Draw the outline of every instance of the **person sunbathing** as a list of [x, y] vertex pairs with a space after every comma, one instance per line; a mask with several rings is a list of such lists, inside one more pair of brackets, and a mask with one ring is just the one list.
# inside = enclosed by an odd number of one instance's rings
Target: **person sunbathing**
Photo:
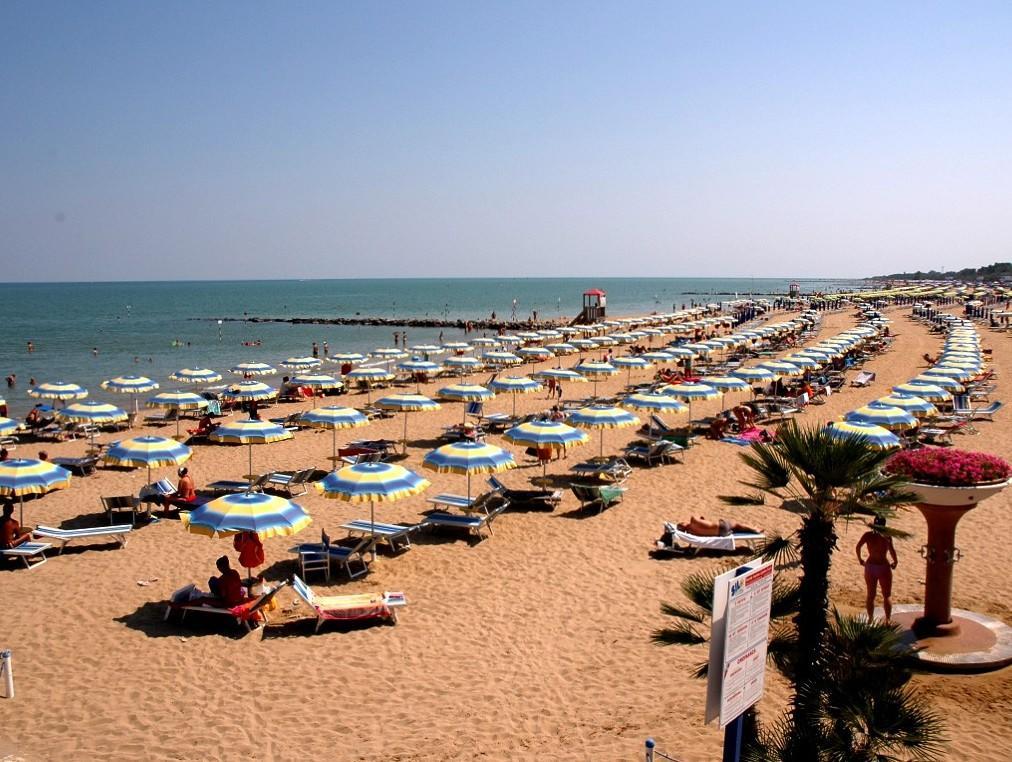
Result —
[[218, 424], [212, 420], [211, 414], [205, 414], [200, 419], [196, 429], [187, 429], [188, 433], [193, 436], [206, 436], [217, 428]]
[[29, 530], [24, 530], [13, 516], [14, 508], [13, 503], [7, 502], [3, 508], [3, 517], [0, 521], [0, 549], [8, 550], [16, 547], [28, 541], [32, 538], [32, 532]]
[[192, 507], [197, 498], [194, 479], [189, 473], [188, 468], [183, 467], [178, 470], [179, 482], [176, 492], [166, 495], [163, 500], [163, 512], [167, 514], [170, 509], [174, 506]]
[[715, 521], [710, 520], [703, 516], [690, 516], [689, 520], [676, 525], [680, 531], [699, 536], [727, 536], [733, 533], [747, 533], [762, 534], [762, 529], [722, 519]]

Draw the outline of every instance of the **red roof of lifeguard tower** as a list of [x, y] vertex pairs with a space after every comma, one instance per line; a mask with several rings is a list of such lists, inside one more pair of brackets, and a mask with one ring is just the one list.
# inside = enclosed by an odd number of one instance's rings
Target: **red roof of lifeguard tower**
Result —
[[599, 289], [590, 289], [586, 291], [585, 290], [584, 295], [605, 296], [606, 294], [605, 292]]

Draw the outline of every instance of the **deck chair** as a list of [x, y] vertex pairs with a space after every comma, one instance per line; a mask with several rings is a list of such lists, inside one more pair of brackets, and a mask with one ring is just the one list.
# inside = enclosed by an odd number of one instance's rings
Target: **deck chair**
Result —
[[311, 468], [291, 473], [285, 472], [274, 472], [269, 474], [264, 486], [284, 489], [290, 497], [307, 494], [308, 486], [311, 482], [316, 470], [315, 468]]
[[670, 545], [658, 540], [656, 544], [659, 551], [666, 552], [678, 552], [695, 555], [700, 549], [733, 552], [744, 546], [751, 550], [755, 550], [757, 546], [766, 541], [766, 535], [759, 533], [734, 533], [724, 536], [701, 536], [688, 533], [678, 529], [675, 524], [664, 522], [665, 534], [670, 535], [672, 539]]
[[971, 406], [954, 407], [953, 411], [956, 416], [968, 418], [971, 420], [984, 420], [993, 421], [993, 417], [1003, 406], [1003, 402], [997, 401], [991, 403], [985, 407], [974, 408]]
[[191, 584], [177, 590], [173, 593], [166, 607], [163, 621], [167, 621], [173, 611], [180, 611], [180, 623], [185, 617], [186, 613], [194, 611], [204, 613], [233, 617], [237, 624], [242, 624], [248, 633], [259, 624], [267, 624], [267, 610], [275, 596], [288, 582], [283, 580], [278, 586], [262, 594], [258, 597], [232, 608], [217, 606], [207, 602], [208, 596], [198, 590], [195, 585]]
[[561, 502], [564, 493], [561, 489], [555, 490], [534, 489], [524, 490], [511, 489], [494, 476], [490, 476], [487, 481], [492, 489], [511, 503], [521, 504], [538, 503], [543, 503], [553, 508]]
[[247, 480], [217, 480], [206, 485], [203, 489], [214, 493], [235, 493], [248, 491], [262, 491], [272, 473], [267, 473], [259, 476], [252, 483]]
[[489, 536], [493, 535], [491, 524], [492, 517], [484, 514], [470, 515], [463, 515], [451, 514], [439, 511], [428, 514], [422, 526], [433, 527], [466, 529], [470, 533], [475, 535], [479, 540], [483, 539], [482, 530], [487, 528]]
[[399, 552], [411, 548], [410, 533], [418, 529], [421, 525], [407, 525], [380, 523], [373, 523], [365, 519], [356, 519], [344, 524], [340, 527], [348, 532], [349, 537], [357, 538], [374, 536], [377, 542], [385, 542], [393, 552]]
[[406, 605], [406, 598], [402, 592], [383, 592], [333, 596], [319, 596], [297, 575], [292, 576], [292, 589], [312, 610], [316, 617], [314, 632], [318, 632], [324, 621], [357, 621], [369, 619], [382, 619], [394, 625], [397, 621], [396, 609]]
[[651, 414], [649, 423], [642, 426], [636, 433], [641, 436], [653, 439], [663, 439], [674, 436], [678, 433], [677, 429], [666, 424], [660, 417], [655, 414]]
[[40, 566], [46, 562], [45, 551], [53, 546], [48, 543], [28, 541], [13, 548], [5, 549], [0, 549], [0, 555], [12, 558], [19, 558], [27, 569], [31, 569]]
[[589, 484], [571, 483], [570, 489], [580, 502], [580, 511], [592, 506], [597, 506], [597, 513], [601, 513], [606, 508], [621, 502], [624, 498], [627, 488], [619, 485]]
[[124, 524], [105, 527], [93, 527], [77, 529], [62, 529], [40, 525], [32, 532], [36, 537], [54, 541], [59, 543], [58, 555], [62, 553], [65, 547], [70, 543], [76, 540], [93, 540], [105, 538], [109, 538], [116, 542], [119, 547], [124, 547], [127, 542], [127, 536], [133, 529], [133, 525]]
[[124, 496], [101, 497], [101, 501], [109, 519], [110, 524], [112, 524], [114, 512], [130, 511], [131, 516], [131, 525], [135, 524], [137, 514], [140, 512], [140, 501], [138, 497], [131, 495], [122, 495]]
[[684, 450], [682, 446], [663, 440], [655, 440], [644, 442], [633, 442], [624, 449], [624, 456], [630, 460], [638, 460], [644, 462], [649, 466], [667, 461], [674, 462], [679, 462], [679, 457]]
[[867, 387], [875, 380], [876, 374], [870, 371], [862, 371], [850, 381], [850, 387]]
[[83, 477], [94, 473], [97, 467], [99, 460], [98, 456], [87, 456], [85, 457], [56, 457], [51, 459], [52, 463]]
[[[290, 548], [289, 552], [298, 554], [304, 577], [306, 571], [319, 570], [325, 572], [325, 577], [329, 581], [331, 566], [336, 563], [343, 567], [351, 580], [369, 572], [369, 564], [365, 555], [373, 549], [373, 541], [369, 535], [357, 538], [352, 546], [339, 545], [331, 543], [329, 535], [325, 532], [321, 532], [321, 543], [304, 543]], [[353, 569], [352, 564], [359, 566], [357, 570]]]

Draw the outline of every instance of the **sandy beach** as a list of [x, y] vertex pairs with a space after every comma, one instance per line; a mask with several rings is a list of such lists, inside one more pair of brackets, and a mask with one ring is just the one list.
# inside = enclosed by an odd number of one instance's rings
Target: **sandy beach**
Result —
[[[683, 762], [718, 759], [722, 733], [702, 722], [706, 685], [689, 674], [706, 649], [654, 646], [649, 634], [665, 623], [659, 602], [680, 600], [679, 583], [689, 573], [727, 560], [709, 557], [658, 560], [649, 555], [664, 521], [682, 520], [692, 513], [733, 518], [784, 535], [797, 529], [797, 517], [773, 506], [725, 509], [716, 496], [738, 492], [745, 473], [738, 446], [699, 439], [680, 464], [635, 469], [624, 502], [598, 515], [583, 515], [569, 490], [555, 512], [507, 512], [496, 520], [493, 537], [476, 544], [452, 534], [416, 533], [411, 551], [392, 557], [381, 553], [370, 574], [350, 582], [340, 575], [310, 580], [315, 590], [327, 593], [397, 590], [408, 596], [397, 626], [325, 627], [316, 635], [288, 589], [279, 594], [281, 625], [245, 637], [227, 621], [163, 622], [164, 602], [175, 588], [210, 577], [217, 556], [234, 552], [230, 541], [187, 534], [174, 517], [136, 529], [123, 550], [111, 545], [71, 547], [36, 570], [10, 567], [0, 572], [4, 616], [0, 645], [14, 652], [17, 698], [0, 701], [0, 759], [303, 759], [378, 760], [533, 759], [614, 760], [639, 758], [646, 737]], [[945, 722], [948, 759], [1007, 760], [1012, 746], [1012, 670], [977, 676], [924, 676], [915, 678]], [[954, 604], [1012, 622], [1004, 564], [1008, 556], [1006, 528], [1012, 492], [1007, 490], [970, 513], [959, 526]], [[823, 423], [882, 395], [919, 372], [923, 352], [936, 353], [942, 340], [908, 318], [909, 308], [890, 308], [894, 347], [865, 365], [878, 376], [868, 388], [847, 388], [797, 417], [801, 423]], [[145, 473], [103, 470], [25, 507], [25, 524], [106, 524], [100, 496], [137, 493]], [[368, 508], [325, 499], [313, 491], [298, 499], [315, 521], [299, 537], [267, 540], [265, 578], [281, 581], [297, 570], [290, 547], [355, 518], [368, 517]], [[444, 403], [438, 412], [411, 414], [407, 465], [433, 481], [427, 494], [463, 491], [464, 477], [423, 470], [420, 462], [442, 427], [462, 419], [461, 403]], [[331, 432], [306, 430], [287, 441], [253, 448], [254, 471], [328, 467]], [[925, 523], [912, 508], [894, 522], [912, 536], [899, 544], [894, 602], [918, 603], [923, 590]], [[832, 571], [832, 603], [848, 613], [863, 610], [864, 582], [852, 550], [864, 525], [839, 526], [840, 540]], [[240, 478], [246, 471], [246, 448], [200, 444], [189, 464], [199, 486], [218, 478]], [[1007, 409], [956, 444], [1009, 457], [1012, 443]], [[1007, 336], [981, 330], [984, 346], [992, 348], [1000, 399], [1009, 398]], [[377, 520], [415, 523], [428, 506], [424, 495], [377, 507]], [[339, 443], [361, 436], [400, 439], [402, 417], [337, 434]], [[770, 719], [784, 707], [788, 687], [771, 672], [760, 711]], [[50, 445], [22, 444], [15, 455], [80, 455], [87, 444], [81, 440]], [[599, 432], [593, 431], [588, 444], [549, 466], [549, 477], [598, 452]], [[509, 486], [522, 487], [541, 470], [512, 446], [521, 467], [502, 476]], [[858, 322], [850, 311], [826, 314], [820, 335], [829, 336]], [[517, 397], [518, 413], [541, 411], [550, 405], [542, 393]], [[604, 451], [616, 452], [636, 435], [630, 430], [607, 431]], [[599, 387], [602, 394], [615, 393], [627, 383], [625, 371]], [[590, 395], [591, 384], [566, 384], [566, 398]], [[485, 408], [509, 413], [513, 400], [502, 394]], [[694, 417], [719, 411], [718, 402], [693, 404]], [[351, 394], [327, 402], [364, 405], [365, 395]], [[295, 412], [296, 405], [278, 405], [268, 415]], [[171, 437], [172, 427], [142, 431]], [[421, 387], [430, 397], [445, 381]]]

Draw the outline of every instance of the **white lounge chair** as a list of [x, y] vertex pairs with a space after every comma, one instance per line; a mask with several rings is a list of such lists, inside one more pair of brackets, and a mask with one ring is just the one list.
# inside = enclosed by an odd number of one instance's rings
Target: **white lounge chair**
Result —
[[463, 510], [469, 509], [477, 498], [469, 498], [465, 496], [447, 493], [442, 493], [430, 498], [427, 498], [426, 502], [437, 507], [456, 508]]
[[482, 529], [487, 527], [490, 537], [493, 533], [491, 527], [492, 516], [483, 514], [464, 516], [440, 512], [433, 512], [428, 515], [423, 525], [431, 527], [445, 527], [466, 529], [470, 533], [475, 535], [479, 540], [483, 539]]
[[734, 533], [723, 536], [702, 536], [689, 533], [679, 529], [675, 524], [665, 522], [664, 528], [672, 537], [672, 543], [668, 546], [660, 540], [656, 542], [658, 550], [670, 552], [683, 551], [693, 555], [701, 549], [732, 552], [743, 546], [752, 549], [767, 539], [763, 533]]
[[127, 536], [133, 529], [132, 525], [123, 524], [104, 527], [93, 527], [77, 529], [62, 529], [40, 525], [32, 532], [35, 536], [59, 542], [58, 555], [61, 554], [66, 545], [76, 540], [85, 540], [109, 538], [115, 541], [121, 547], [125, 547], [127, 540]]
[[862, 371], [850, 381], [850, 386], [855, 387], [867, 387], [875, 380], [876, 376], [875, 372], [866, 371]]
[[356, 621], [368, 619], [381, 619], [396, 625], [397, 620], [396, 609], [406, 605], [406, 599], [403, 593], [397, 592], [368, 593], [336, 596], [319, 596], [297, 575], [292, 576], [292, 589], [313, 611], [316, 617], [315, 632], [326, 621]]
[[285, 490], [289, 496], [296, 496], [305, 494], [308, 490], [308, 486], [311, 482], [316, 469], [311, 468], [292, 473], [274, 472], [269, 475], [264, 486], [281, 488]]
[[365, 519], [357, 519], [341, 525], [340, 529], [346, 529], [351, 537], [370, 537], [375, 536], [377, 542], [385, 542], [395, 552], [411, 548], [410, 533], [419, 528], [420, 524], [407, 526], [398, 524], [373, 523]]
[[26, 568], [34, 568], [45, 563], [47, 559], [45, 555], [45, 551], [52, 547], [50, 543], [45, 543], [29, 541], [10, 549], [0, 549], [0, 555], [3, 555], [15, 558], [20, 558]]

